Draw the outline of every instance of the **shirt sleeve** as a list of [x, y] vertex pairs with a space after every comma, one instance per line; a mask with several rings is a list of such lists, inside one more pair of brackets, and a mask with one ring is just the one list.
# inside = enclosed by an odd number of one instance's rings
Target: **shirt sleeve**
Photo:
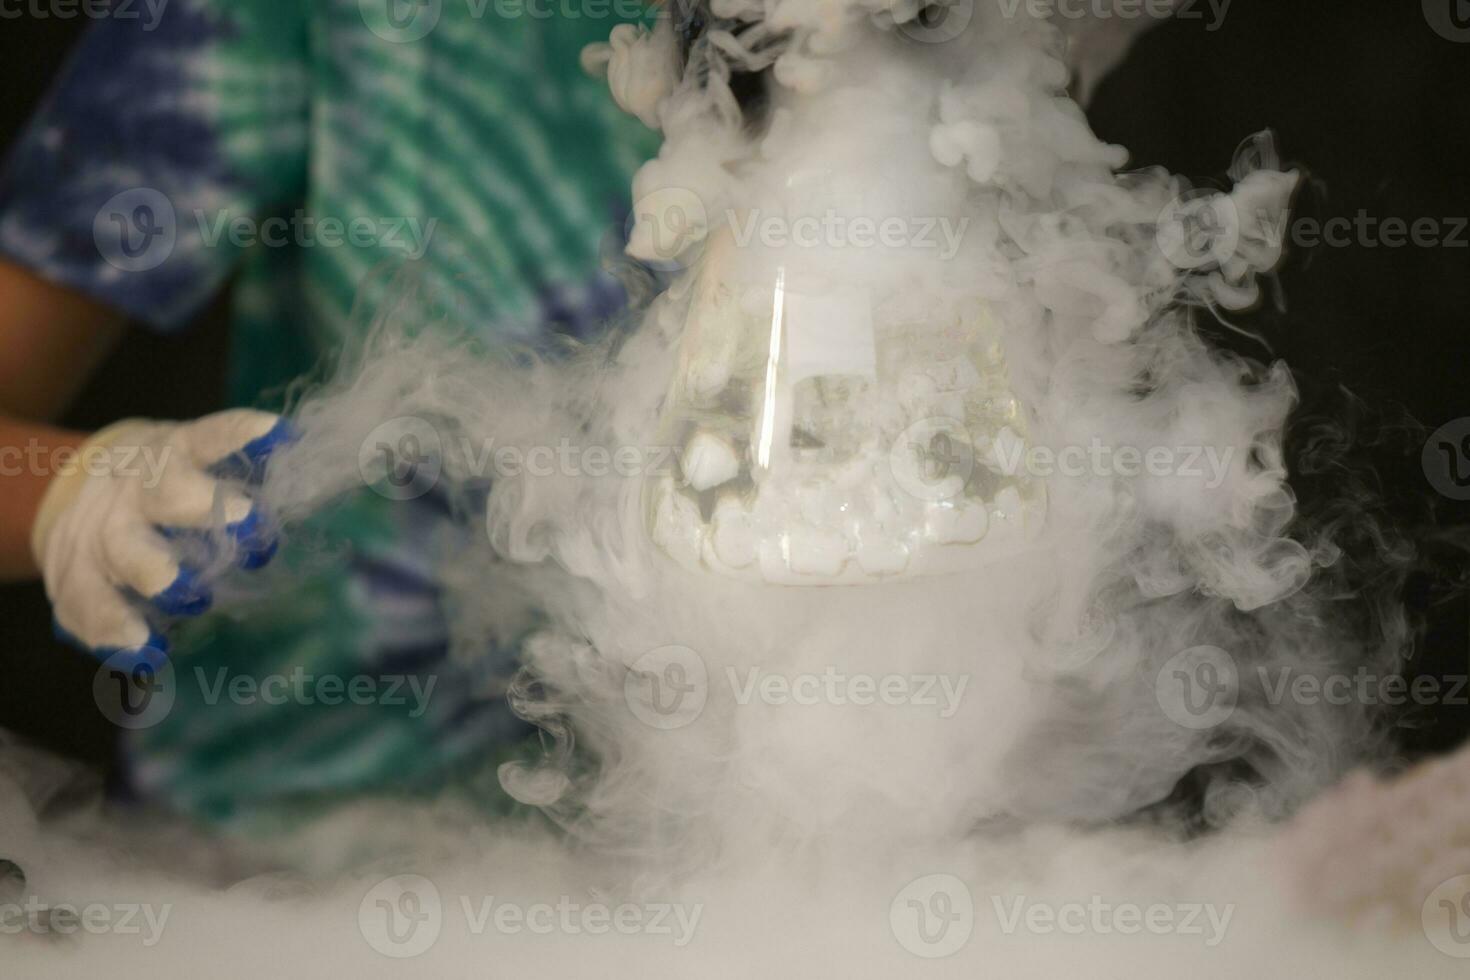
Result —
[[258, 0], [175, 0], [167, 5], [123, 4], [87, 29], [67, 65], [0, 171], [0, 255], [51, 281], [73, 288], [162, 331], [183, 325], [216, 294], [252, 240], [239, 229], [258, 223], [262, 214], [299, 204], [305, 185], [308, 122], [307, 3]]

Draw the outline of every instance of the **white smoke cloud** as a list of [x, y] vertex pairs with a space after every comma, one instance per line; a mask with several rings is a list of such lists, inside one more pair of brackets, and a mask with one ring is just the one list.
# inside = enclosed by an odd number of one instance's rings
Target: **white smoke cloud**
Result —
[[[791, 2], [719, 5], [677, 85], [655, 107], [667, 141], [635, 182], [639, 200], [679, 201], [678, 210], [640, 206], [629, 252], [684, 271], [616, 341], [554, 360], [478, 355], [455, 343], [405, 335], [408, 304], [385, 312], [372, 344], [335, 385], [301, 405], [302, 443], [275, 468], [268, 492], [284, 515], [305, 512], [360, 478], [356, 459], [370, 428], [398, 415], [430, 421], [441, 436], [443, 485], [452, 490], [485, 473], [486, 448], [513, 449], [521, 460], [558, 443], [634, 452], [635, 472], [592, 476], [584, 468], [499, 472], [475, 540], [451, 570], [464, 650], [481, 647], [486, 634], [542, 616], [548, 625], [526, 646], [518, 708], [553, 737], [547, 760], [510, 767], [506, 784], [584, 842], [673, 870], [780, 848], [884, 846], [907, 840], [957, 840], [998, 821], [1106, 822], [1174, 808], [1187, 785], [1196, 817], [1218, 827], [1240, 809], [1279, 817], [1376, 750], [1369, 709], [1268, 700], [1261, 679], [1286, 667], [1305, 673], [1394, 668], [1402, 635], [1357, 636], [1317, 599], [1312, 585], [1336, 552], [1296, 538], [1281, 439], [1296, 393], [1285, 366], [1255, 364], [1213, 348], [1195, 330], [1197, 313], [1248, 305], [1281, 253], [1278, 229], [1296, 176], [1277, 170], [1269, 136], [1243, 145], [1228, 193], [1194, 188], [1161, 171], [1117, 174], [1127, 154], [1096, 139], [1066, 89], [1063, 34], [1042, 19], [979, 4], [960, 33], [939, 43], [909, 7]], [[756, 321], [770, 316], [769, 268], [826, 282], [830, 294], [861, 292], [878, 312], [938, 333], [966, 304], [983, 303], [996, 332], [987, 364], [1001, 364], [1028, 444], [1056, 451], [1102, 444], [1111, 462], [1044, 482], [1044, 517], [1023, 542], [982, 539], [955, 575], [894, 579], [860, 587], [795, 589], [711, 573], [699, 515], [654, 547], [663, 505], [649, 502], [656, 459], [685, 440], [665, 419], [688, 371], [710, 372], [712, 289], [754, 296]], [[790, 220], [816, 204], [845, 218], [946, 216], [969, 229], [950, 259], [904, 240], [885, 246], [731, 246], [720, 218], [760, 209]], [[749, 697], [752, 670], [791, 688], [840, 673], [844, 692], [884, 682], [965, 691], [945, 716], [875, 703], [783, 705]], [[668, 684], [692, 685], [701, 709], [675, 730], [647, 724], [636, 705], [678, 695]], [[671, 52], [669, 18], [648, 36], [620, 39], [616, 51]], [[1166, 453], [1168, 466], [1124, 465], [1122, 450]], [[745, 466], [711, 442], [699, 465]], [[800, 579], [795, 535], [786, 536], [787, 579]], [[891, 436], [882, 414], [853, 422]], [[982, 456], [991, 433], [971, 433]], [[749, 72], [765, 87], [750, 98]]]

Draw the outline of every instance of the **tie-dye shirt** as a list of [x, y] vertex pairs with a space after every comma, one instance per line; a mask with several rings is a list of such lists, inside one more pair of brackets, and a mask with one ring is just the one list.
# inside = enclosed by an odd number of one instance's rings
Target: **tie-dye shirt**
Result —
[[143, 4], [126, 5], [139, 19], [117, 17], [95, 24], [11, 160], [0, 188], [0, 253], [165, 331], [182, 326], [234, 275], [237, 340], [233, 371], [236, 401], [268, 403], [272, 383], [290, 380], [354, 330], [354, 303], [376, 301], [371, 273], [382, 261], [423, 254], [428, 288], [489, 331], [526, 336], [549, 325], [576, 331], [600, 320], [621, 301], [617, 285], [598, 269], [599, 250], [621, 231], [632, 172], [656, 148], [655, 135], [617, 109], [602, 83], [579, 70], [582, 46], [606, 38], [615, 21], [590, 14], [629, 6], [588, 4], [583, 17], [544, 17], [553, 7], [486, 0], [170, 0], [152, 20]]
[[[121, 5], [91, 27], [0, 178], [0, 254], [165, 331], [178, 329], [233, 280], [232, 402], [279, 409], [290, 383], [362, 332], [385, 297], [395, 268], [411, 258], [421, 293], [487, 335], [524, 341], [547, 329], [582, 334], [623, 303], [622, 290], [599, 261], [620, 248], [632, 173], [657, 148], [656, 135], [619, 111], [600, 82], [579, 69], [582, 46], [605, 39], [628, 3], [556, 5], [500, 0], [172, 0]], [[251, 600], [244, 616], [210, 616], [176, 633], [178, 699], [163, 722], [136, 733], [130, 759], [134, 787], [206, 817], [227, 819], [269, 804], [393, 786], [430, 787], [480, 763], [522, 730], [503, 704], [504, 677], [514, 666], [514, 650], [464, 668], [444, 658], [447, 636], [433, 578], [434, 548], [443, 523], [424, 499], [409, 506], [363, 492], [321, 517], [311, 562], [284, 550], [276, 571], [285, 593]], [[241, 704], [219, 696], [218, 679], [244, 673], [256, 680], [305, 670], [317, 676], [379, 674], [438, 676], [426, 712], [411, 704]], [[322, 568], [323, 549], [340, 557]]]

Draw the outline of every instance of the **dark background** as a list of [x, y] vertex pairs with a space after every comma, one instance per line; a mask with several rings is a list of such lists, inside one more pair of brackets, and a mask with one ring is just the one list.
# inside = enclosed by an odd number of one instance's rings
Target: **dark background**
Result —
[[[1292, 219], [1372, 218], [1437, 219], [1447, 239], [1453, 218], [1470, 219], [1470, 37], [1452, 42], [1431, 29], [1424, 2], [1234, 0], [1218, 30], [1208, 31], [1209, 5], [1199, 0], [1196, 19], [1174, 19], [1141, 36], [1127, 59], [1099, 88], [1087, 115], [1100, 137], [1130, 148], [1133, 166], [1160, 165], [1193, 179], [1221, 178], [1242, 138], [1269, 127], [1283, 161], [1304, 173]], [[1464, 226], [1455, 246], [1389, 248], [1375, 239], [1342, 247], [1291, 248], [1280, 269], [1274, 297], [1251, 315], [1231, 318], [1264, 342], [1215, 329], [1215, 340], [1257, 360], [1285, 359], [1301, 389], [1302, 404], [1287, 441], [1288, 458], [1303, 462], [1315, 418], [1328, 418], [1352, 445], [1336, 464], [1315, 475], [1294, 466], [1291, 481], [1306, 516], [1344, 521], [1340, 536], [1362, 568], [1386, 567], [1372, 522], [1402, 530], [1418, 556], [1403, 585], [1410, 616], [1424, 628], [1405, 675], [1464, 676], [1470, 672], [1470, 608], [1464, 588], [1470, 505], [1438, 495], [1427, 479], [1419, 455], [1430, 432], [1470, 411], [1470, 226]], [[1448, 749], [1470, 737], [1470, 707], [1460, 704], [1397, 713], [1395, 737], [1409, 756]], [[1363, 606], [1376, 585], [1367, 571], [1350, 573], [1360, 596], [1344, 600]], [[1362, 607], [1352, 611], [1366, 624], [1376, 612]], [[1369, 501], [1352, 507], [1355, 492]], [[1447, 7], [1457, 0], [1427, 0]]]
[[[1159, 165], [1192, 178], [1221, 178], [1240, 140], [1262, 128], [1274, 129], [1283, 159], [1307, 173], [1296, 213], [1324, 220], [1335, 215], [1446, 219], [1470, 216], [1470, 44], [1447, 40], [1431, 29], [1419, 2], [1234, 0], [1217, 30], [1208, 31], [1209, 7], [1197, 3], [1203, 18], [1169, 22], [1142, 37], [1128, 59], [1099, 89], [1089, 114], [1100, 137], [1130, 147], [1134, 166]], [[1262, 340], [1221, 332], [1221, 341], [1259, 360], [1286, 359], [1303, 389], [1304, 410], [1348, 419], [1379, 517], [1394, 521], [1421, 542], [1419, 567], [1404, 584], [1411, 611], [1425, 627], [1409, 673], [1470, 673], [1470, 611], [1454, 583], [1464, 572], [1463, 552], [1452, 529], [1470, 525], [1470, 506], [1437, 496], [1421, 470], [1418, 452], [1427, 431], [1470, 412], [1470, 236], [1466, 230], [1460, 247], [1321, 247], [1292, 250], [1280, 271], [1276, 300], [1238, 321]], [[106, 762], [114, 735], [91, 701], [92, 661], [50, 640], [49, 613], [39, 586], [0, 588], [0, 724], [82, 759]], [[220, 305], [184, 334], [160, 339], [135, 328], [64, 422], [89, 429], [124, 416], [193, 417], [220, 407], [226, 335]], [[85, 22], [26, 17], [0, 22], [0, 148], [15, 138]], [[1451, 707], [1403, 718], [1397, 735], [1408, 754], [1443, 750], [1470, 734], [1470, 708]], [[1293, 475], [1305, 510], [1340, 489]]]

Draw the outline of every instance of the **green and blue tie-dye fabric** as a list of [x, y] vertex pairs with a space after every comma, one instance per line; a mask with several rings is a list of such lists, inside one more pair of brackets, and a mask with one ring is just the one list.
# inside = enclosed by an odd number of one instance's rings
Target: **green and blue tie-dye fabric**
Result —
[[[421, 292], [490, 340], [527, 341], [549, 330], [582, 335], [605, 321], [624, 301], [621, 288], [599, 261], [621, 241], [632, 174], [657, 149], [656, 135], [616, 109], [602, 83], [581, 73], [579, 50], [611, 32], [611, 18], [534, 15], [549, 10], [469, 0], [172, 0], [155, 22], [113, 18], [93, 25], [0, 179], [0, 253], [165, 331], [180, 327], [230, 281], [234, 284], [231, 389], [234, 403], [280, 408], [289, 382], [320, 366], [362, 330], [391, 288], [383, 269], [412, 258]], [[435, 555], [453, 540], [428, 498], [406, 505], [362, 492], [326, 513], [279, 558], [235, 616], [209, 616], [176, 634], [176, 705], [162, 722], [135, 735], [129, 756], [137, 789], [209, 818], [226, 819], [349, 791], [433, 787], [483, 767], [524, 732], [501, 697], [514, 650], [463, 665], [445, 657], [447, 637], [434, 580]], [[438, 678], [422, 705], [409, 696], [328, 705], [313, 697], [234, 698], [220, 680], [380, 676]]]

